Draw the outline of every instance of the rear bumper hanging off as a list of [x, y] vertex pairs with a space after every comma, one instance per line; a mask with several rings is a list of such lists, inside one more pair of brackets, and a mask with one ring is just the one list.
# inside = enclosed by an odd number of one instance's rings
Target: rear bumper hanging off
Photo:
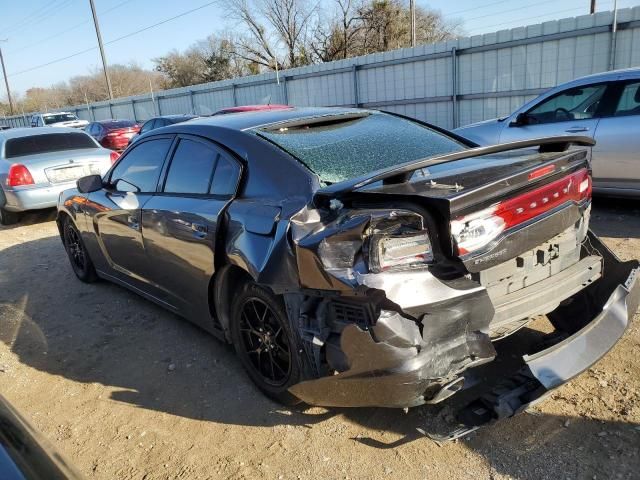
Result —
[[[452, 335], [445, 342], [425, 344], [416, 324], [395, 322], [392, 311], [385, 322], [384, 342], [379, 332], [362, 330], [356, 325], [347, 326], [342, 333], [340, 346], [347, 358], [349, 369], [337, 374], [303, 382], [291, 387], [291, 392], [306, 403], [328, 406], [361, 406], [410, 407], [442, 400], [463, 388], [462, 372], [483, 363], [493, 360], [496, 354], [488, 335], [478, 331]], [[571, 327], [567, 338], [544, 350], [523, 357], [524, 366], [516, 377], [507, 378], [490, 393], [472, 402], [460, 416], [463, 424], [469, 428], [515, 414], [544, 397], [547, 393], [587, 369], [607, 353], [623, 335], [640, 303], [640, 265], [638, 261], [621, 262], [596, 236], [589, 232], [589, 255], [599, 255], [603, 260], [601, 277], [571, 297], [548, 316], [563, 317]], [[445, 307], [446, 314], [461, 317], [485, 308], [481, 295], [473, 295], [474, 300], [464, 299], [455, 309], [455, 305]], [[445, 320], [437, 319], [443, 326], [438, 333], [449, 334]]]

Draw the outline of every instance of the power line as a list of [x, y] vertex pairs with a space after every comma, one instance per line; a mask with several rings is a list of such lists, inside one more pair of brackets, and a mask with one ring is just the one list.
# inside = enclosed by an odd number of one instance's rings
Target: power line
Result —
[[39, 24], [48, 19], [53, 15], [66, 8], [70, 6], [73, 0], [64, 0], [59, 5], [53, 2], [47, 7], [38, 15], [28, 21], [25, 21], [21, 23], [15, 24], [2, 32], [5, 34], [16, 31], [20, 31], [33, 26]]
[[[465, 18], [464, 21], [471, 21], [488, 17], [491, 17], [496, 15], [496, 13], [488, 13], [490, 14], [485, 14], [480, 16], [468, 18]], [[557, 3], [557, 0], [546, 0], [541, 2], [537, 2], [534, 6], [536, 7], [542, 5], [550, 3]], [[509, 13], [513, 12], [520, 11], [524, 8], [520, 7], [516, 8], [499, 12], [500, 14]]]
[[447, 16], [457, 15], [458, 14], [476, 10], [480, 9], [484, 9], [491, 6], [500, 4], [507, 3], [507, 2], [512, 3], [512, 0], [501, 0], [496, 2], [485, 4], [479, 6], [466, 9], [447, 13]]
[[[524, 17], [524, 18], [515, 19], [495, 24], [473, 28], [468, 31], [471, 32], [484, 29], [489, 29], [518, 22], [522, 22], [527, 20], [540, 18], [552, 15], [563, 13], [573, 12], [578, 11], [583, 11], [585, 7], [575, 7], [573, 8], [550, 12], [541, 15]], [[613, 0], [604, 0], [604, 3], [611, 3]]]
[[[90, 24], [91, 20], [89, 19], [74, 25], [62, 31], [56, 33], [38, 41], [27, 45], [22, 47], [15, 50], [10, 50], [7, 54], [13, 54], [21, 52], [42, 44], [52, 39], [57, 38], [70, 32], [84, 25]], [[124, 0], [124, 1], [108, 9], [103, 12], [99, 12], [100, 16], [105, 15], [118, 8], [134, 0]]]
[[[104, 42], [104, 45], [109, 45], [119, 41], [136, 35], [142, 32], [146, 31], [174, 20], [217, 3], [218, 3], [218, 0], [214, 0], [198, 7], [186, 11], [156, 23], [121, 36], [106, 42]], [[74, 53], [64, 57], [60, 58], [17, 72], [9, 74], [8, 76], [15, 76], [30, 72], [77, 56], [97, 49], [97, 47], [90, 47], [90, 48]]]
[[122, 36], [109, 41], [104, 43], [106, 45], [111, 44], [124, 39], [153, 28], [189, 14], [207, 7], [219, 2], [216, 0], [207, 3], [203, 5], [184, 12], [149, 26], [143, 28]]

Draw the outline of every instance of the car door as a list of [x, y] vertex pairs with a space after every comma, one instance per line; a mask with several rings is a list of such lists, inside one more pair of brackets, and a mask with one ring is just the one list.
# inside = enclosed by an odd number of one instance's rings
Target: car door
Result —
[[162, 293], [166, 302], [177, 306], [180, 313], [207, 328], [212, 328], [208, 305], [210, 282], [214, 272], [216, 245], [216, 236], [222, 213], [235, 194], [242, 166], [231, 154], [216, 144], [198, 137], [180, 135], [169, 160], [161, 191], [142, 206], [142, 235], [147, 258], [145, 274]]
[[502, 131], [500, 135], [500, 142], [504, 143], [535, 138], [563, 135], [581, 135], [593, 137], [595, 131], [599, 121], [600, 111], [605, 103], [609, 83], [595, 84], [569, 88], [544, 99], [524, 112], [520, 112]]
[[141, 230], [141, 209], [156, 192], [161, 172], [168, 152], [173, 140], [173, 136], [161, 136], [142, 141], [123, 155], [105, 177], [106, 187], [97, 192], [90, 193], [85, 204], [85, 208], [96, 236], [97, 246], [101, 255], [92, 255], [96, 260], [96, 268], [153, 295], [153, 290], [143, 272], [146, 260]]
[[640, 79], [618, 82], [615, 106], [610, 115], [606, 115], [600, 121], [595, 132], [596, 145], [593, 149], [592, 163], [593, 171], [594, 189], [603, 193], [633, 194], [640, 195]]

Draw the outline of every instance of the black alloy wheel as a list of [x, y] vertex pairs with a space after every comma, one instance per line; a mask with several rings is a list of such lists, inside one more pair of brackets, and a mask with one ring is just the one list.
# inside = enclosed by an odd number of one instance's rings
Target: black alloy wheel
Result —
[[261, 299], [254, 297], [248, 297], [243, 304], [240, 317], [240, 329], [243, 347], [254, 368], [263, 378], [265, 382], [277, 386], [286, 383], [291, 371], [291, 354], [288, 343], [284, 334], [284, 328], [275, 317], [274, 312]]
[[73, 270], [76, 275], [81, 281], [89, 283], [97, 280], [97, 275], [93, 264], [87, 252], [79, 231], [73, 223], [71, 219], [66, 219], [63, 228], [63, 238], [65, 247]]
[[232, 308], [231, 334], [235, 349], [247, 373], [257, 386], [269, 396], [284, 404], [292, 405], [300, 401], [288, 391], [288, 388], [301, 380], [301, 368], [294, 335], [290, 328], [284, 307], [280, 299], [266, 290], [254, 284], [249, 284], [235, 299]]

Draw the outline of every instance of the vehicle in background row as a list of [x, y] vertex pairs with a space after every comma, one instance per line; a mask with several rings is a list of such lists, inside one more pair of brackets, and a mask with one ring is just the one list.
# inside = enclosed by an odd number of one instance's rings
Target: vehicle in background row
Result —
[[85, 127], [85, 131], [100, 143], [104, 147], [112, 150], [121, 151], [127, 147], [131, 139], [138, 134], [141, 128], [140, 124], [130, 120], [117, 120], [111, 119], [96, 121], [91, 123]]
[[84, 128], [88, 125], [88, 121], [79, 119], [75, 114], [68, 112], [56, 112], [54, 113], [34, 114], [31, 118], [31, 127], [61, 127]]
[[10, 126], [6, 125], [4, 125], [0, 124], [0, 130], [7, 130], [11, 128]]
[[[254, 112], [201, 118], [148, 133], [128, 149], [105, 176], [87, 176], [59, 198], [57, 222], [75, 276], [86, 283], [101, 278], [123, 285], [233, 344], [248, 375], [265, 393], [287, 404], [302, 401], [313, 405], [407, 407], [439, 402], [476, 383], [483, 393], [459, 415], [466, 432], [494, 419], [513, 415], [597, 362], [623, 335], [640, 302], [639, 261], [620, 262], [589, 229], [591, 186], [588, 137], [556, 137], [478, 148], [439, 128], [398, 115], [360, 109], [320, 108]], [[532, 347], [519, 341], [504, 353], [522, 353], [517, 372], [501, 367], [499, 383], [492, 384], [475, 368], [499, 356], [493, 344], [525, 326], [535, 317], [546, 314], [556, 332]]]
[[136, 134], [129, 140], [129, 144], [135, 142], [139, 136], [152, 130], [170, 125], [187, 121], [199, 117], [196, 115], [185, 114], [183, 115], [169, 115], [150, 118], [144, 122]]
[[7, 225], [17, 222], [21, 211], [55, 207], [60, 192], [72, 186], [78, 178], [91, 174], [104, 174], [120, 155], [115, 152], [101, 147], [93, 138], [83, 131], [67, 128], [22, 128], [0, 131], [0, 224]]
[[235, 113], [239, 113], [257, 111], [270, 111], [285, 110], [294, 108], [288, 105], [276, 104], [261, 104], [259, 105], [249, 105], [230, 107], [224, 108], [215, 112], [211, 115], [219, 115]]
[[591, 75], [557, 86], [524, 105], [509, 116], [460, 127], [455, 132], [480, 145], [488, 145], [553, 135], [584, 135], [597, 140], [592, 152], [593, 185], [594, 193], [621, 196], [640, 196], [640, 67]]

